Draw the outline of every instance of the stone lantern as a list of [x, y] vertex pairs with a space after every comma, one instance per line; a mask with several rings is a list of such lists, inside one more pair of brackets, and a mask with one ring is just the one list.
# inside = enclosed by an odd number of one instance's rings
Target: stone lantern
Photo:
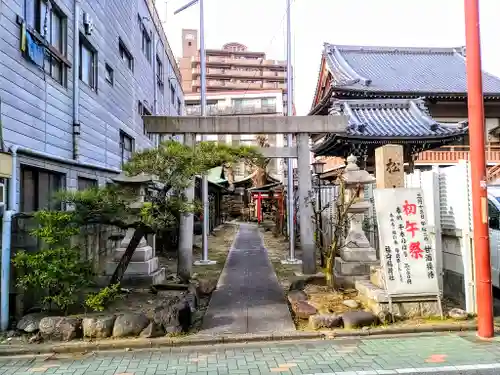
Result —
[[[159, 263], [159, 259], [155, 255], [154, 245], [155, 240], [153, 237], [152, 246], [148, 245], [145, 237], [143, 237], [136, 249], [128, 266], [123, 279], [132, 279], [136, 282], [141, 280], [150, 282], [153, 284], [162, 284], [165, 280], [165, 268], [160, 268]], [[139, 210], [147, 200], [148, 195], [152, 194], [154, 190], [154, 186], [159, 184], [155, 176], [140, 174], [136, 176], [131, 176], [119, 175], [113, 179], [114, 182], [129, 189], [137, 195], [137, 199], [130, 204], [131, 208]], [[112, 261], [106, 263], [106, 274], [110, 276], [112, 275], [118, 263], [122, 257], [133, 236], [135, 229], [129, 228], [119, 246], [114, 252]]]
[[[353, 201], [347, 212], [350, 218], [349, 223], [348, 233], [339, 250], [339, 256], [335, 261], [335, 270], [336, 282], [344, 286], [353, 287], [356, 280], [361, 279], [369, 279], [370, 271], [370, 266], [376, 263], [377, 259], [376, 251], [370, 244], [363, 229], [363, 222], [364, 216], [371, 207], [370, 203], [363, 198], [360, 193], [364, 191], [364, 185], [375, 183], [376, 179], [365, 170], [361, 170], [357, 164], [357, 158], [352, 155], [347, 158], [347, 165], [341, 177], [345, 185], [345, 203]], [[354, 198], [353, 194], [358, 194]]]
[[137, 200], [131, 203], [130, 206], [132, 208], [140, 209], [143, 205], [146, 200], [148, 194], [154, 185], [158, 183], [157, 177], [153, 176], [142, 173], [135, 176], [127, 176], [122, 174], [112, 179], [113, 182], [129, 189], [137, 196]]

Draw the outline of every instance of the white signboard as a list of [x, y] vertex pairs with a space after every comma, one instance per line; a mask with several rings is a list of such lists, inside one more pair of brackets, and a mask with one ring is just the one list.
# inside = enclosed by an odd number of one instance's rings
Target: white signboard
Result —
[[436, 274], [435, 249], [432, 244], [428, 230], [422, 188], [396, 188], [394, 189], [374, 189], [374, 196], [380, 242], [381, 263], [384, 270], [387, 292], [391, 295], [435, 295], [439, 293], [438, 279]]

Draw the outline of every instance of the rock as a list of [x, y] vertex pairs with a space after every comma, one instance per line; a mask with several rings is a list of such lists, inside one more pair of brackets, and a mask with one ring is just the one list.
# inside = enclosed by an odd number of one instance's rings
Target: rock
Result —
[[184, 297], [178, 298], [178, 297], [169, 301], [165, 304], [154, 309], [153, 321], [162, 326], [166, 333], [172, 333], [187, 332], [191, 326], [192, 318], [192, 312], [188, 300]]
[[389, 324], [394, 322], [395, 320], [393, 316], [389, 311], [383, 310], [376, 315], [381, 324]]
[[67, 317], [57, 316], [52, 317], [46, 317], [41, 320], [39, 325], [39, 329], [41, 334], [44, 339], [48, 339], [68, 341], [74, 339], [82, 337], [82, 320], [78, 318]]
[[113, 330], [114, 324], [117, 316], [108, 316], [106, 317], [96, 317], [84, 318], [82, 322], [83, 333], [84, 337], [95, 338], [106, 338], [111, 337]]
[[292, 304], [296, 302], [303, 301], [307, 301], [308, 297], [306, 293], [304, 291], [300, 290], [292, 290], [288, 293], [287, 297], [289, 302]]
[[378, 319], [373, 313], [366, 311], [348, 311], [341, 315], [344, 327], [348, 329], [364, 327], [373, 325], [373, 324], [377, 323]]
[[309, 317], [309, 327], [313, 329], [330, 328], [328, 329], [339, 327], [342, 325], [342, 319], [340, 315], [334, 314], [316, 314], [318, 315], [313, 315]]
[[314, 315], [317, 313], [317, 309], [308, 303], [304, 301], [299, 301], [292, 304], [292, 309], [297, 317], [301, 319], [309, 319], [310, 315]]
[[21, 318], [17, 324], [17, 329], [23, 331], [27, 333], [31, 333], [35, 332], [39, 330], [39, 325], [41, 320], [46, 317], [50, 315], [49, 314], [41, 312], [36, 312], [38, 313], [31, 313], [26, 315]]
[[141, 333], [140, 336], [142, 337], [149, 338], [153, 338], [160, 337], [165, 335], [165, 330], [164, 330], [162, 325], [154, 322], [153, 320]]
[[469, 317], [467, 312], [461, 309], [457, 308], [453, 308], [448, 312], [448, 316], [453, 319], [458, 320], [467, 320]]
[[37, 333], [29, 338], [28, 341], [29, 344], [41, 343], [43, 340], [43, 338], [40, 332], [37, 332]]
[[9, 330], [8, 332], [7, 330], [6, 337], [9, 339], [16, 337], [18, 337], [22, 334], [18, 331], [14, 330]]
[[289, 291], [303, 291], [305, 288], [307, 284], [307, 280], [303, 279], [299, 279], [292, 282], [289, 288]]
[[213, 279], [200, 279], [198, 283], [197, 290], [200, 295], [210, 295], [216, 288], [217, 284], [217, 280]]
[[149, 323], [149, 319], [145, 315], [140, 313], [136, 314], [131, 313], [127, 313], [117, 317], [115, 321], [112, 333], [112, 337], [118, 337], [137, 336], [147, 327]]
[[357, 301], [350, 299], [352, 300], [344, 300], [343, 303], [346, 306], [352, 309], [355, 309], [359, 307], [359, 303]]

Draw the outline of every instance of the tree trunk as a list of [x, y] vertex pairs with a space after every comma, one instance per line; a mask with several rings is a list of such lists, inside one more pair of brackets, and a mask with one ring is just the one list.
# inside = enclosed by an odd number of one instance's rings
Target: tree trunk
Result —
[[110, 286], [120, 283], [131, 260], [134, 253], [142, 238], [146, 233], [146, 228], [142, 225], [135, 229], [134, 233], [127, 247], [110, 280], [109, 285]]
[[325, 275], [327, 288], [328, 287], [332, 289], [336, 288], [335, 287], [334, 272], [333, 266], [334, 268], [335, 252], [332, 251], [326, 259]]

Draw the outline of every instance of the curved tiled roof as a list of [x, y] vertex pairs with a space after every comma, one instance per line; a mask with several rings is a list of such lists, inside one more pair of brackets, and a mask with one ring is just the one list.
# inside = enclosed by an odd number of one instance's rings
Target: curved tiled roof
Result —
[[422, 99], [367, 99], [363, 100], [336, 100], [330, 110], [330, 114], [340, 114], [348, 116], [348, 125], [345, 133], [329, 135], [313, 147], [312, 151], [323, 156], [327, 150], [334, 148], [339, 139], [346, 139], [355, 140], [359, 143], [377, 143], [377, 140], [397, 140], [418, 143], [437, 141], [442, 142], [448, 140], [453, 140], [467, 133], [467, 122], [452, 124], [445, 124], [435, 121], [429, 114], [427, 107]]
[[[328, 68], [336, 78], [335, 86], [339, 89], [374, 92], [417, 93], [466, 94], [466, 79], [465, 48], [431, 48], [399, 47], [379, 47], [334, 45], [325, 43], [323, 53], [326, 59]], [[500, 79], [483, 71], [483, 90], [486, 95], [500, 95]]]

